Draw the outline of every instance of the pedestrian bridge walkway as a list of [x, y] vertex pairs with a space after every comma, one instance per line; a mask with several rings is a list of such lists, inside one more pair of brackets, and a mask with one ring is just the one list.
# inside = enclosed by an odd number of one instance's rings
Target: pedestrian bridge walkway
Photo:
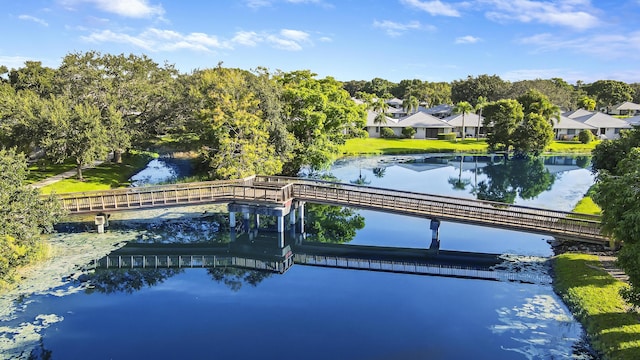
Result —
[[608, 245], [609, 239], [601, 233], [599, 216], [580, 214], [494, 202], [435, 195], [324, 181], [294, 178], [267, 176], [253, 176], [245, 179], [230, 181], [214, 181], [77, 193], [59, 194], [64, 208], [72, 214], [99, 213], [160, 207], [191, 205], [209, 203], [236, 203], [282, 207], [290, 207], [293, 202], [306, 202], [345, 206], [433, 219], [550, 235], [560, 239], [567, 239]]

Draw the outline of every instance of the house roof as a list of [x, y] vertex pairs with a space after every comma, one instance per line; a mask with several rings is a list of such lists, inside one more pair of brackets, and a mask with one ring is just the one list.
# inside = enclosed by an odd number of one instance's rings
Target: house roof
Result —
[[640, 126], [640, 115], [636, 115], [636, 116], [623, 119], [625, 121], [631, 125], [634, 126]]
[[554, 125], [554, 129], [587, 129], [592, 130], [590, 129], [595, 129], [596, 127], [590, 125], [562, 115], [559, 121]]
[[640, 110], [640, 105], [638, 104], [626, 101], [627, 102], [625, 102], [612, 106], [611, 110]]
[[[464, 123], [465, 127], [469, 126], [473, 127], [477, 127], [479, 123], [481, 127], [483, 118], [478, 115], [474, 113], [468, 113], [464, 115]], [[442, 119], [452, 126], [457, 127], [462, 127], [462, 114], [454, 114]]]
[[400, 119], [398, 126], [406, 127], [409, 126], [415, 127], [436, 128], [450, 128], [451, 126], [446, 122], [440, 119], [428, 114], [424, 112], [416, 112], [416, 113]]
[[451, 113], [453, 109], [452, 105], [446, 104], [440, 104], [440, 105], [426, 109], [425, 112], [432, 115], [435, 114], [444, 114]]
[[584, 116], [592, 114], [594, 114], [595, 113], [584, 109], [578, 109], [576, 110], [563, 113], [561, 115], [569, 118], [575, 118]]
[[377, 124], [374, 122], [376, 117], [379, 115], [375, 112], [371, 110], [367, 110], [367, 119], [366, 126], [390, 126], [391, 124], [395, 124], [397, 123], [399, 119], [396, 119], [385, 116], [386, 122], [386, 124]]
[[628, 122], [600, 112], [596, 112], [584, 116], [573, 118], [574, 120], [579, 121], [597, 128], [631, 128]]
[[403, 102], [403, 100], [397, 98], [394, 98], [387, 100], [386, 103], [393, 106], [402, 106]]

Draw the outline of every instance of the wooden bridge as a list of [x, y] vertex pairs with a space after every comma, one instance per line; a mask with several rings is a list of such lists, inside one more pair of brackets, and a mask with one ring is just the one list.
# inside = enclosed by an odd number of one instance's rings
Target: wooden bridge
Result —
[[606, 245], [610, 240], [601, 234], [599, 216], [559, 211], [500, 203], [379, 188], [307, 179], [266, 176], [254, 176], [236, 181], [215, 181], [120, 189], [101, 191], [63, 194], [59, 195], [64, 208], [73, 214], [108, 212], [149, 208], [227, 202], [238, 202], [279, 206], [285, 206], [297, 201], [345, 206], [440, 220], [551, 235], [561, 239], [569, 239]]

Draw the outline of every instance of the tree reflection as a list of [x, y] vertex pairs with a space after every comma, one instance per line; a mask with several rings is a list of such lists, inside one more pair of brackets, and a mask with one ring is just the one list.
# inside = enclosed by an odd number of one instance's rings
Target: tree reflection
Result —
[[449, 177], [448, 179], [448, 183], [452, 186], [454, 190], [465, 190], [467, 186], [471, 185], [471, 180], [469, 179], [462, 179], [463, 162], [464, 158], [465, 157], [461, 156], [460, 157], [459, 171], [458, 178], [453, 177]]
[[207, 269], [207, 272], [216, 282], [225, 284], [230, 289], [235, 292], [239, 291], [242, 287], [243, 284], [248, 284], [255, 287], [265, 279], [271, 276], [271, 272], [238, 268], [224, 267], [226, 268], [211, 268]]
[[364, 217], [358, 214], [355, 209], [338, 206], [317, 204], [308, 203], [306, 206], [307, 216], [307, 233], [312, 237], [314, 241], [329, 243], [343, 243], [350, 242], [356, 236], [356, 231], [364, 228], [365, 224]]
[[386, 172], [386, 168], [384, 167], [377, 167], [373, 169], [373, 173], [375, 177], [379, 178], [383, 178], [385, 176]]
[[97, 269], [94, 273], [88, 274], [86, 278], [91, 285], [85, 292], [90, 293], [96, 292], [108, 294], [123, 292], [129, 294], [139, 290], [145, 287], [151, 287], [160, 284], [169, 278], [182, 272], [184, 269], [165, 268], [160, 269]]
[[480, 182], [475, 190], [478, 199], [508, 203], [513, 204], [517, 196], [525, 200], [534, 198], [544, 191], [550, 190], [557, 176], [552, 174], [546, 169], [542, 158], [530, 158], [528, 159], [513, 159], [500, 164], [494, 164], [490, 163], [485, 167], [480, 171], [489, 178]]

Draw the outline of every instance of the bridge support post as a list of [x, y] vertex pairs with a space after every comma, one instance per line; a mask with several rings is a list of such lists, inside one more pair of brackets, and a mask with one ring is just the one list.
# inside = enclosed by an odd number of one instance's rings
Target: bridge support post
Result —
[[305, 203], [303, 202], [299, 202], [299, 207], [298, 205], [299, 211], [299, 220], [300, 226], [299, 230], [301, 234], [304, 234], [305, 232], [304, 221], [304, 207]]
[[439, 250], [440, 244], [439, 235], [439, 231], [440, 221], [436, 219], [432, 219], [430, 224], [430, 228], [432, 232], [430, 250]]
[[250, 213], [248, 212], [243, 212], [243, 222], [242, 224], [244, 231], [250, 232], [251, 228], [250, 219]]
[[236, 223], [235, 212], [231, 211], [229, 213], [229, 224], [231, 229], [234, 229], [236, 227]]
[[292, 229], [293, 227], [295, 230], [296, 217], [296, 209], [294, 208], [292, 208], [290, 214], [289, 213], [290, 221], [290, 225], [292, 225]]
[[106, 214], [99, 214], [95, 216], [95, 221], [94, 219], [95, 224], [97, 227], [97, 232], [101, 234], [102, 233], [104, 233], [104, 228], [109, 225], [108, 224], [108, 218]]

